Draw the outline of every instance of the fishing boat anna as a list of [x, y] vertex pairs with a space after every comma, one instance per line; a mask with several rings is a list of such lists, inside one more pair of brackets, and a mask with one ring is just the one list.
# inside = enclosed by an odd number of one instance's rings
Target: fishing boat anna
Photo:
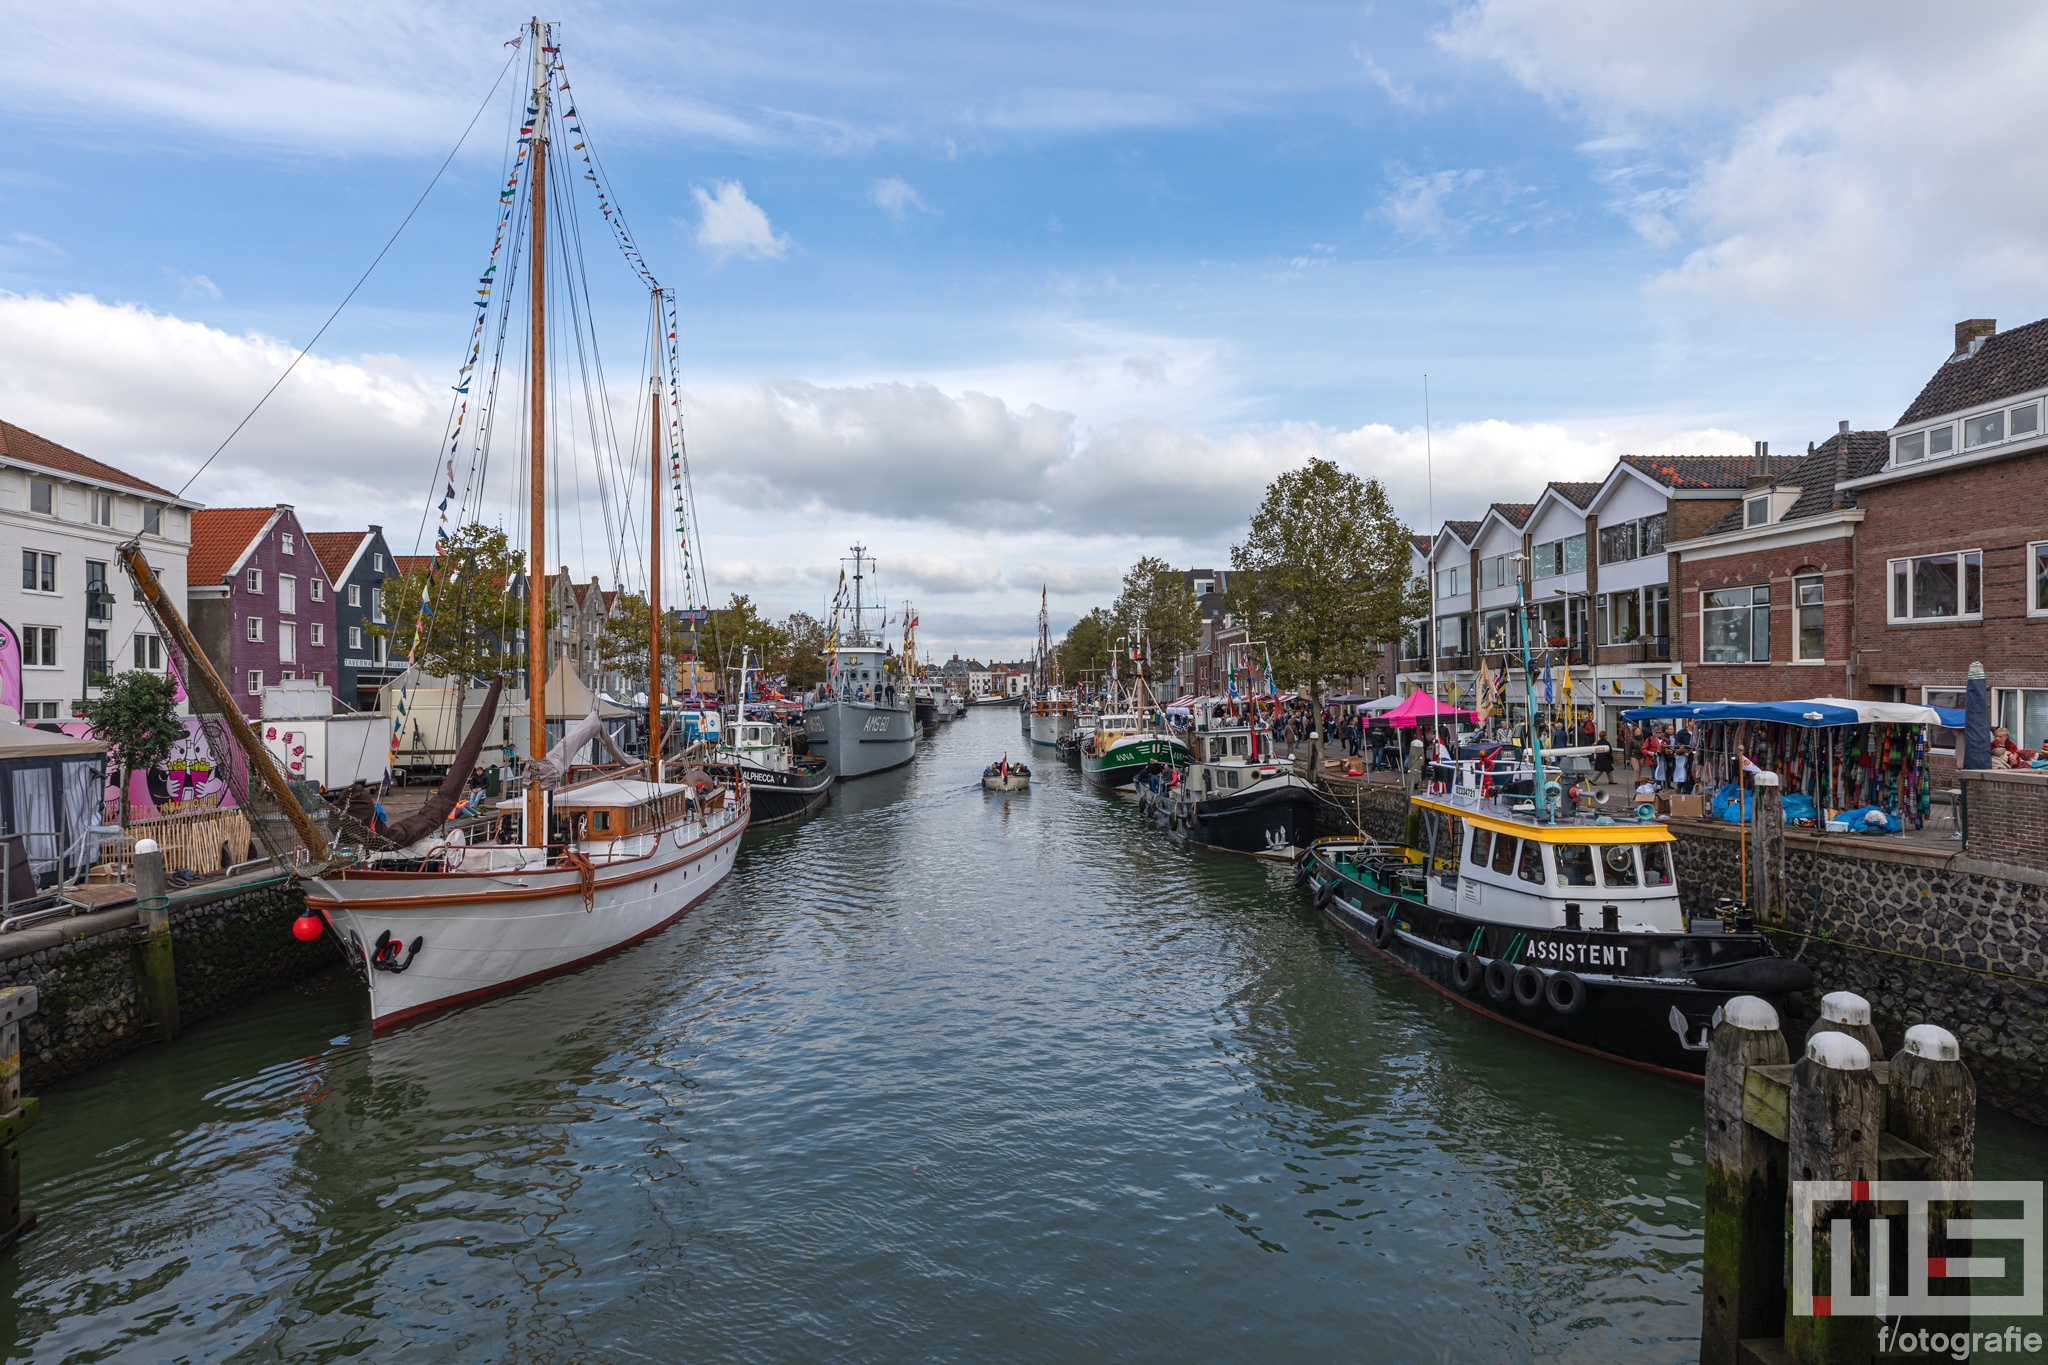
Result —
[[1810, 986], [1813, 973], [1805, 964], [1782, 957], [1746, 914], [1730, 906], [1721, 917], [1687, 916], [1680, 906], [1673, 834], [1661, 823], [1575, 804], [1552, 785], [1538, 797], [1534, 765], [1472, 759], [1438, 767], [1443, 792], [1411, 799], [1421, 832], [1416, 848], [1349, 838], [1316, 841], [1298, 876], [1314, 888], [1315, 905], [1351, 938], [1384, 954], [1456, 1002], [1527, 1033], [1662, 1073], [1695, 1079], [1703, 1074], [1712, 1024], [1728, 998], [1745, 994], [1779, 999]]

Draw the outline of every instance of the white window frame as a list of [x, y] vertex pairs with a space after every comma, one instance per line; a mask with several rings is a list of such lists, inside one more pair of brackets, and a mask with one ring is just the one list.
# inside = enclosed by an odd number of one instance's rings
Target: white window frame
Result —
[[45, 580], [44, 570], [48, 569], [47, 580], [51, 586], [46, 588], [40, 586], [32, 587], [25, 585], [22, 591], [38, 595], [61, 596], [61, 564], [59, 555], [24, 548], [22, 552], [25, 558], [30, 555], [36, 556], [34, 572], [38, 585]]
[[2014, 743], [2020, 748], [2038, 750], [2048, 745], [2048, 718], [2037, 732], [2025, 724], [2025, 704], [2028, 693], [2048, 695], [2048, 689], [2036, 688], [2001, 688], [1992, 689], [1992, 724], [1994, 729], [2003, 726], [2007, 728]]
[[[1452, 565], [1436, 570], [1437, 600], [1441, 601], [1452, 600], [1469, 595], [1469, 585], [1462, 590], [1459, 585], [1460, 577], [1470, 569], [1468, 565]], [[1446, 579], [1450, 585], [1446, 590]]]
[[246, 682], [247, 694], [251, 696], [260, 696], [262, 692], [264, 674], [263, 670], [257, 669], [247, 670]]
[[251, 643], [260, 643], [264, 642], [263, 617], [252, 615], [246, 618], [245, 631], [245, 641]]
[[[1791, 640], [1794, 664], [1821, 664], [1826, 662], [1826, 583], [1825, 574], [1797, 574], [1792, 580], [1792, 607]], [[1804, 612], [1809, 609], [1818, 610], [1821, 614], [1821, 653], [1817, 656], [1809, 657], [1803, 654], [1804, 624]], [[1816, 589], [1819, 595], [1812, 603], [1803, 599], [1808, 588]]]
[[[1735, 586], [1721, 589], [1699, 589], [1698, 608], [1700, 639], [1699, 645], [1701, 666], [1741, 666], [1768, 665], [1771, 661], [1769, 587], [1768, 583]], [[1711, 659], [1707, 658], [1708, 642], [1708, 616], [1710, 611], [1716, 614], [1746, 611], [1750, 613], [1747, 657], [1740, 659]], [[1749, 591], [1751, 596], [1750, 604], [1709, 607], [1704, 598], [1715, 593]], [[1760, 620], [1764, 627], [1764, 647], [1760, 658], [1756, 646], [1756, 627]], [[1760, 592], [1765, 594], [1760, 602], [1755, 595]]]
[[384, 571], [385, 567], [385, 556], [380, 552], [373, 552], [373, 571], [378, 572]]
[[[18, 632], [21, 640], [24, 669], [49, 670], [61, 670], [62, 666], [60, 627], [26, 624]], [[33, 631], [37, 649], [30, 651], [28, 638]], [[28, 658], [32, 652], [41, 662], [30, 663]]]
[[263, 590], [263, 572], [261, 568], [252, 566], [247, 569], [245, 577], [245, 590], [253, 594], [261, 594]]
[[151, 633], [137, 631], [133, 637], [134, 645], [130, 653], [138, 653], [143, 657], [135, 663], [133, 667], [158, 674], [164, 671], [164, 654], [161, 637]]
[[348, 629], [348, 643], [347, 647], [351, 650], [359, 650], [363, 648], [363, 628], [359, 625], [351, 625]]
[[[55, 517], [58, 504], [55, 493], [55, 486], [52, 481], [30, 478], [28, 509], [32, 514]], [[39, 508], [36, 503], [39, 493], [45, 505]]]
[[282, 614], [296, 615], [296, 596], [297, 580], [295, 575], [282, 574], [276, 575], [276, 597], [278, 604], [277, 610]]
[[298, 662], [297, 627], [295, 622], [281, 621], [278, 638], [278, 651], [280, 662], [284, 664], [294, 664]]
[[324, 624], [316, 621], [309, 623], [309, 634], [308, 641], [309, 647], [318, 648], [324, 645]]
[[[1963, 621], [1981, 621], [1983, 617], [1983, 552], [1980, 547], [1936, 554], [1904, 557], [1888, 560], [1884, 584], [1888, 624], [1906, 626]], [[1920, 562], [1940, 559], [1953, 559], [1957, 561], [1958, 612], [1954, 615], [1922, 616], [1912, 614], [1913, 566]], [[1977, 578], [1977, 609], [1973, 611], [1963, 609], [1968, 596], [1966, 560], [1976, 558]], [[1896, 590], [1898, 569], [1902, 565], [1907, 566], [1906, 579], [1908, 593], [1907, 614], [1898, 615]]]
[[2028, 544], [2026, 571], [2029, 578], [2029, 592], [2028, 615], [2032, 617], [2048, 616], [2048, 541], [2035, 541]]
[[[1928, 752], [1952, 756], [1958, 751], [1954, 737], [1960, 735], [1961, 730], [1948, 730], [1944, 727], [1929, 725], [1928, 730]], [[1940, 694], [1953, 698], [1957, 704], [1953, 709], [1963, 709], [1967, 688], [1963, 686], [1925, 686], [1921, 687], [1921, 705], [1936, 706], [1935, 695]], [[1945, 735], [1951, 737], [1949, 742], [1945, 747], [1940, 744], [1940, 738]]]
[[352, 583], [347, 585], [346, 594], [346, 604], [353, 608], [360, 608], [362, 604], [361, 599], [361, 584]]
[[142, 533], [162, 537], [162, 517], [163, 509], [160, 505], [146, 502], [142, 505], [141, 524]]
[[295, 537], [291, 532], [281, 533], [280, 540], [280, 550], [283, 555], [295, 556]]
[[113, 523], [113, 498], [111, 493], [88, 489], [87, 493], [88, 515], [88, 523], [104, 527], [111, 527]]
[[323, 578], [316, 574], [308, 581], [309, 599], [316, 603], [325, 601], [325, 582]]

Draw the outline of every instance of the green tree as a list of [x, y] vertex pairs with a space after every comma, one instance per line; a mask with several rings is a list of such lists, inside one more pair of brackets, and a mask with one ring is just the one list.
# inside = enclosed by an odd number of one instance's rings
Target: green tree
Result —
[[175, 706], [176, 685], [171, 678], [138, 669], [120, 672], [103, 686], [100, 697], [85, 699], [81, 709], [95, 737], [108, 744], [119, 774], [121, 824], [127, 825], [129, 815], [129, 781], [131, 772], [153, 769], [167, 762], [174, 747], [186, 732]]
[[706, 629], [721, 654], [722, 667], [735, 669], [740, 666], [743, 648], [751, 651], [753, 664], [759, 667], [788, 653], [788, 638], [782, 627], [763, 617], [748, 595], [735, 594], [730, 596], [727, 606], [713, 610]]
[[[524, 665], [524, 659], [511, 657], [517, 632], [525, 626], [525, 601], [508, 591], [513, 579], [524, 572], [525, 556], [511, 548], [503, 531], [477, 522], [460, 527], [450, 539], [414, 663], [427, 674], [464, 682], [483, 682]], [[386, 578], [383, 593], [387, 624], [371, 626], [372, 633], [392, 639], [391, 653], [403, 657], [411, 647], [429, 570], [424, 563], [403, 577]], [[538, 591], [541, 585], [535, 580], [530, 589]]]
[[1123, 589], [1112, 611], [1120, 633], [1136, 639], [1141, 635], [1150, 649], [1154, 664], [1147, 674], [1170, 675], [1181, 654], [1193, 649], [1200, 639], [1200, 608], [1184, 573], [1162, 559], [1147, 556], [1137, 561], [1125, 575]]
[[1267, 648], [1278, 684], [1285, 689], [1307, 684], [1319, 713], [1328, 681], [1364, 674], [1387, 643], [1400, 640], [1405, 621], [1427, 609], [1422, 589], [1409, 572], [1410, 534], [1394, 515], [1379, 480], [1362, 480], [1324, 459], [1313, 459], [1304, 468], [1284, 474], [1269, 485], [1244, 542], [1232, 548], [1233, 577], [1228, 600], [1231, 613]]
[[1102, 672], [1109, 667], [1110, 655], [1120, 632], [1115, 617], [1108, 609], [1097, 607], [1074, 623], [1055, 648], [1063, 677], [1076, 684], [1087, 674]]
[[[604, 672], [615, 672], [621, 675], [627, 695], [648, 689], [648, 664], [650, 608], [645, 595], [623, 590], [616, 594], [602, 629], [598, 643], [600, 667]], [[672, 659], [677, 637], [671, 635], [664, 620], [663, 654]]]
[[825, 679], [827, 669], [823, 653], [828, 641], [828, 633], [822, 622], [806, 613], [794, 612], [787, 617], [781, 627], [786, 643], [782, 654], [775, 664], [782, 670], [789, 689], [800, 691], [815, 687]]

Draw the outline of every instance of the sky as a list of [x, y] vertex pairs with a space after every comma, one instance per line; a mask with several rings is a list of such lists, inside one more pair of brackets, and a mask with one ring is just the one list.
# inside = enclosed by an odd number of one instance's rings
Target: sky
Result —
[[[870, 547], [888, 601], [913, 600], [935, 655], [1023, 656], [1046, 588], [1054, 633], [1114, 595], [1124, 568], [1147, 553], [1190, 567], [1225, 565], [1268, 481], [1318, 455], [1382, 483], [1414, 529], [1535, 495], [1547, 479], [1602, 477], [1619, 454], [1794, 452], [1837, 426], [1889, 427], [1945, 355], [1957, 319], [2019, 324], [2048, 314], [2047, 84], [2048, 12], [2040, 7], [1485, 0], [1404, 6], [963, 0], [575, 5], [549, 11], [578, 109], [651, 270], [675, 292], [702, 582], [780, 611], [820, 608], [850, 544]], [[527, 13], [477, 4], [213, 4], [199, 11], [117, 2], [38, 7], [15, 17], [0, 166], [0, 417], [174, 489], [192, 477], [326, 320], [461, 142], [412, 220], [318, 344], [188, 489], [208, 506], [292, 503], [313, 530], [380, 524], [401, 553], [422, 533], [496, 210]], [[591, 321], [622, 432], [633, 418], [646, 298], [590, 216], [584, 244]], [[613, 580], [598, 469], [571, 457], [552, 563]]]

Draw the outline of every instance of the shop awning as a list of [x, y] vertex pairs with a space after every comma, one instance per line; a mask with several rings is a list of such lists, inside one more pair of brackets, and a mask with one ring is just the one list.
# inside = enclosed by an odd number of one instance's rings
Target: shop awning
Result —
[[1627, 721], [1702, 720], [1751, 720], [1809, 727], [1822, 727], [1876, 723], [1917, 724], [1959, 728], [1965, 723], [1962, 710], [1910, 704], [1824, 698], [1805, 700], [1745, 703], [1723, 702], [1668, 704], [1633, 708], [1622, 713]]
[[1475, 714], [1471, 711], [1446, 705], [1426, 692], [1417, 690], [1386, 713], [1386, 719], [1397, 727], [1413, 726], [1423, 720], [1435, 718], [1470, 718]]

